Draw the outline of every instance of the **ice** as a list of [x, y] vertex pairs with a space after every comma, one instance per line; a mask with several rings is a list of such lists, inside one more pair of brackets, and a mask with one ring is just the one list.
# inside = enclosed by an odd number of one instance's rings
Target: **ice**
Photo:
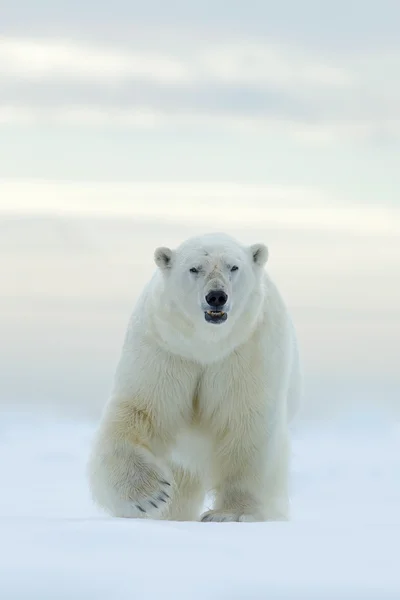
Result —
[[184, 523], [109, 518], [92, 505], [85, 478], [85, 463], [94, 427], [93, 423], [50, 419], [28, 416], [3, 415], [0, 421], [0, 476], [3, 485], [0, 500], [1, 553], [0, 560], [0, 597], [6, 600], [116, 600], [123, 599], [224, 600], [299, 599], [312, 600], [373, 599], [400, 598], [400, 426], [373, 416], [369, 421], [348, 420], [331, 422], [298, 423], [293, 431], [292, 518], [289, 523]]

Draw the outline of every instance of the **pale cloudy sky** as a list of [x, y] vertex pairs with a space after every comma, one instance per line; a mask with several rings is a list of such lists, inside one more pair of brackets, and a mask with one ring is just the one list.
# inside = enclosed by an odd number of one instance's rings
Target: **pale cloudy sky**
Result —
[[[106, 1], [16, 0], [1, 6], [0, 36], [0, 179], [34, 178], [68, 180], [211, 181], [248, 182], [318, 190], [321, 199], [398, 206], [400, 186], [399, 152], [400, 146], [400, 5], [397, 1], [343, 0], [328, 2], [317, 0], [256, 1], [242, 2], [176, 0], [171, 2], [126, 0]], [[13, 205], [17, 198], [11, 195], [1, 201]]]
[[0, 8], [0, 264], [4, 287], [0, 299], [1, 357], [0, 402], [41, 402], [99, 408], [104, 402], [130, 308], [153, 267], [153, 246], [178, 243], [187, 235], [211, 229], [227, 230], [247, 242], [264, 241], [271, 247], [269, 269], [284, 293], [299, 331], [309, 390], [316, 386], [319, 406], [345, 405], [351, 398], [399, 408], [398, 346], [400, 329], [400, 2], [351, 0], [221, 1], [52, 0], [13, 0]]

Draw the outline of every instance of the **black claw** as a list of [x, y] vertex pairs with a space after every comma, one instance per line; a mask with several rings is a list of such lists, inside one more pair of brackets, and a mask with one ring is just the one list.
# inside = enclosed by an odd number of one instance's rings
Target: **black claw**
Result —
[[140, 505], [136, 505], [136, 506], [142, 513], [146, 513], [146, 510], [141, 507]]
[[162, 502], [166, 503], [166, 499], [164, 498], [160, 495], [157, 499]]
[[168, 485], [166, 486], [170, 486], [172, 485], [168, 482], [164, 480], [160, 480], [161, 484]]
[[169, 499], [170, 497], [166, 491], [162, 490], [160, 492], [160, 499], [164, 498], [168, 498]]
[[153, 507], [158, 508], [157, 504], [151, 500], [149, 501], [150, 503]]

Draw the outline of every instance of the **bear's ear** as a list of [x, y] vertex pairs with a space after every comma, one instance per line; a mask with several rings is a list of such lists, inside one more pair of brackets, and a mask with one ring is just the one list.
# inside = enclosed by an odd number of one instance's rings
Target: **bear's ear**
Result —
[[157, 266], [161, 269], [166, 269], [170, 268], [172, 264], [173, 252], [172, 250], [166, 247], [160, 247], [155, 250], [154, 255], [154, 259]]
[[261, 243], [251, 245], [250, 249], [254, 263], [261, 267], [265, 265], [268, 259], [269, 254], [267, 246]]

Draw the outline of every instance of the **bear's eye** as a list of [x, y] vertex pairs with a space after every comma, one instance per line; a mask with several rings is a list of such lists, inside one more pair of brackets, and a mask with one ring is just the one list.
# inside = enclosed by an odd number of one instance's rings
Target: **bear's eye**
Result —
[[196, 268], [194, 267], [192, 267], [191, 269], [190, 267], [190, 272], [196, 274], [200, 271]]
[[233, 267], [232, 265], [231, 272], [233, 272], [238, 270], [238, 266], [234, 265]]

